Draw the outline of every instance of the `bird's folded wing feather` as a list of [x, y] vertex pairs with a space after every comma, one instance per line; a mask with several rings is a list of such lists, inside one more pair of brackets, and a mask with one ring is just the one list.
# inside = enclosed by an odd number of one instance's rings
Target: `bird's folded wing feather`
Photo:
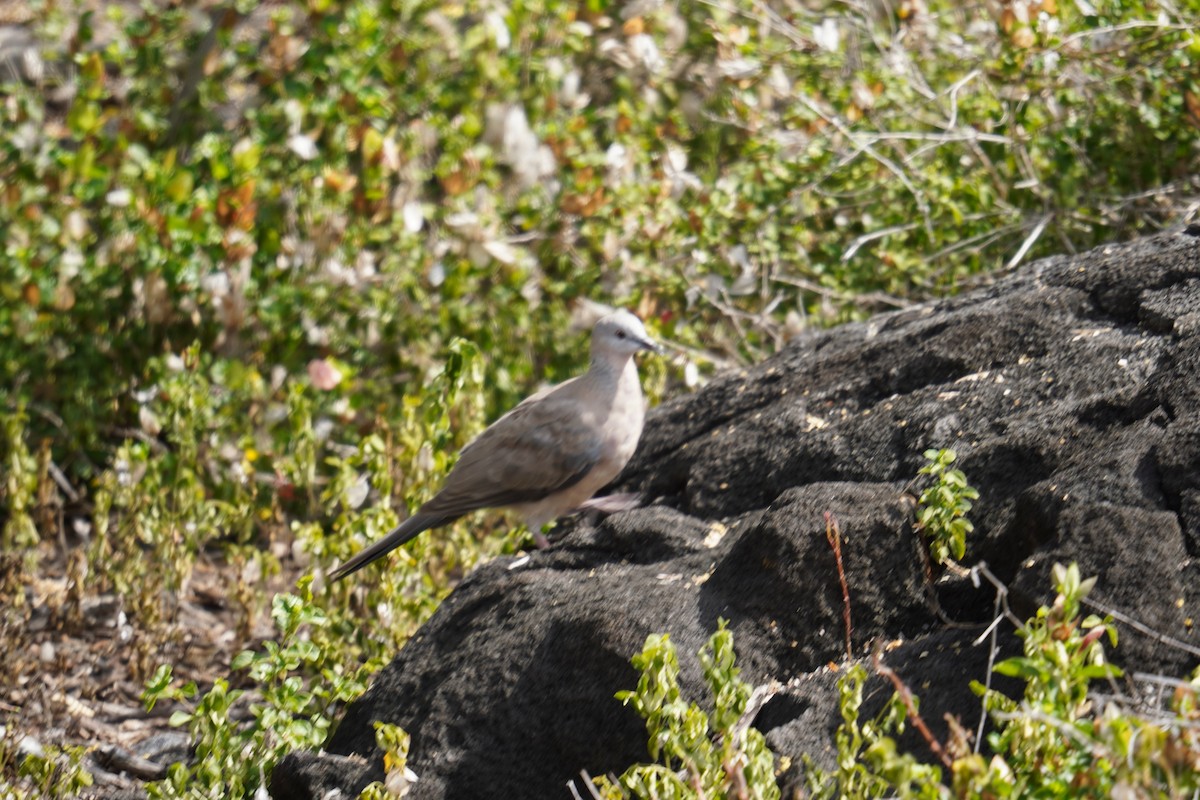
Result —
[[477, 509], [537, 501], [577, 483], [597, 465], [602, 452], [602, 432], [585, 412], [578, 398], [557, 392], [549, 395], [533, 397], [515, 408], [486, 430], [462, 452], [459, 461], [448, 476], [442, 491], [421, 508], [422, 513], [458, 516]]

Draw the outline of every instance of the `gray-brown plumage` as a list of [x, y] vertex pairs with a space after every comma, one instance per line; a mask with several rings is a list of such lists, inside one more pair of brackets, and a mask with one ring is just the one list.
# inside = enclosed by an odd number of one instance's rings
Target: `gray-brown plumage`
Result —
[[590, 366], [586, 373], [531, 396], [492, 424], [463, 450], [440, 492], [391, 532], [330, 573], [335, 581], [355, 572], [428, 529], [444, 525], [474, 510], [496, 507], [512, 507], [522, 513], [530, 529], [539, 537], [541, 526], [581, 506], [620, 472], [635, 450], [643, 425], [645, 404], [633, 355], [640, 350], [658, 350], [637, 318], [624, 310], [604, 316], [593, 328]]

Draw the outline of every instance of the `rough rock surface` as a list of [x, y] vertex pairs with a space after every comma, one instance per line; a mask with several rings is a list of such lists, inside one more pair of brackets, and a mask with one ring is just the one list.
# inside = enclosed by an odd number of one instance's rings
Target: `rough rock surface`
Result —
[[[412, 733], [410, 765], [420, 777], [414, 798], [570, 797], [565, 784], [585, 769], [595, 775], [647, 760], [644, 726], [613, 694], [637, 682], [628, 660], [651, 632], [669, 632], [680, 649], [685, 687], [696, 698], [705, 696], [694, 654], [723, 616], [730, 621], [745, 679], [791, 683], [755, 721], [779, 756], [828, 758], [837, 717], [830, 664], [844, 660], [842, 600], [833, 556], [825, 536], [825, 511], [841, 521], [857, 656], [880, 640], [894, 643], [886, 660], [922, 699], [924, 716], [936, 725], [949, 710], [974, 729], [980, 710], [966, 683], [986, 677], [986, 647], [971, 645], [993, 616], [993, 593], [944, 574], [927, 583], [919, 543], [911, 527], [913, 482], [926, 448], [954, 446], [961, 466], [981, 493], [965, 564], [984, 560], [1013, 590], [1021, 615], [1047, 599], [1051, 564], [1073, 560], [1100, 579], [1094, 598], [1166, 636], [1200, 645], [1192, 623], [1200, 610], [1200, 230], [1188, 230], [1036, 263], [982, 291], [806, 336], [756, 368], [721, 376], [702, 390], [654, 410], [638, 454], [621, 479], [621, 488], [644, 491], [651, 505], [571, 528], [557, 545], [522, 566], [500, 559], [472, 573], [347, 713], [327, 745], [329, 755], [293, 754], [274, 771], [274, 797], [319, 797], [331, 786], [353, 791], [382, 772], [371, 722], [382, 718]], [[1197, 657], [1123, 624], [1117, 660], [1141, 670], [1181, 675]], [[876, 705], [891, 693], [878, 678], [870, 687]], [[786, 787], [798, 780], [795, 767], [782, 777]]]

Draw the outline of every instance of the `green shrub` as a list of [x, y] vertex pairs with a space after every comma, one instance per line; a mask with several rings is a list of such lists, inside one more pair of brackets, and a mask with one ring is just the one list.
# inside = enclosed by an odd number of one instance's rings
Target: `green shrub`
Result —
[[81, 791], [93, 785], [93, 777], [84, 765], [87, 749], [76, 746], [53, 747], [37, 744], [31, 739], [21, 742], [23, 735], [12, 729], [0, 726], [0, 796], [8, 800], [37, 800], [41, 798], [77, 797]]
[[930, 449], [923, 454], [929, 463], [919, 470], [920, 474], [929, 475], [933, 482], [923, 490], [918, 500], [917, 526], [929, 540], [930, 555], [935, 563], [942, 564], [951, 559], [962, 559], [965, 553], [967, 535], [975, 528], [966, 515], [972, 508], [972, 501], [979, 498], [979, 492], [969, 485], [963, 472], [950, 466], [957, 458], [953, 449], [936, 450]]
[[1110, 619], [1082, 615], [1082, 605], [1096, 579], [1083, 580], [1076, 565], [1053, 567], [1055, 600], [1017, 631], [1024, 643], [1024, 655], [997, 663], [995, 672], [1024, 680], [1024, 695], [1019, 701], [972, 681], [995, 725], [986, 742], [992, 754], [973, 750], [962, 726], [951, 724], [953, 741], [940, 746], [949, 769], [926, 764], [900, 749], [894, 737], [912, 723], [920, 701], [911, 696], [912, 710], [898, 691], [873, 721], [859, 720], [866, 670], [856, 664], [838, 681], [843, 722], [837, 732], [837, 769], [827, 773], [806, 760], [805, 782], [814, 798], [1019, 798], [1188, 797], [1200, 788], [1200, 739], [1196, 724], [1200, 717], [1200, 670], [1188, 681], [1163, 680], [1176, 688], [1166, 709], [1150, 709], [1116, 696], [1104, 702], [1093, 693], [1093, 683], [1121, 677], [1121, 670], [1108, 662], [1102, 642], [1105, 637], [1115, 646], [1118, 637]]
[[[170, 719], [173, 725], [187, 726], [196, 749], [192, 763], [171, 765], [166, 779], [147, 785], [151, 798], [249, 797], [263, 784], [273, 764], [289, 751], [317, 748], [325, 741], [337, 706], [362, 693], [371, 665], [347, 664], [341, 648], [330, 645], [340, 633], [335, 622], [316, 605], [304, 585], [302, 596], [276, 595], [271, 612], [277, 639], [264, 642], [260, 650], [241, 652], [230, 666], [234, 672], [244, 672], [254, 692], [231, 688], [229, 681], [220, 678], [187, 710], [177, 710]], [[198, 694], [195, 683], [176, 684], [170, 666], [163, 665], [148, 682], [143, 697], [148, 710], [161, 700], [187, 702]]]
[[407, 767], [407, 760], [410, 742], [410, 736], [398, 726], [375, 721], [376, 743], [383, 753], [385, 779], [368, 785], [359, 795], [360, 800], [397, 800], [407, 795], [413, 784], [418, 781], [418, 776]]
[[761, 733], [750, 726], [750, 719], [744, 719], [753, 688], [738, 678], [732, 638], [724, 620], [719, 620], [718, 629], [698, 655], [715, 706], [711, 715], [682, 697], [678, 681], [679, 668], [674, 645], [665, 634], [650, 634], [642, 652], [631, 659], [634, 667], [642, 672], [636, 690], [618, 692], [617, 698], [632, 706], [646, 721], [650, 755], [657, 763], [631, 766], [616, 782], [604, 776], [595, 780], [596, 788], [605, 798], [685, 798], [735, 796], [773, 800], [781, 797], [774, 776], [774, 759]]
[[1081, 579], [1077, 565], [1055, 565], [1052, 573], [1057, 596], [1051, 607], [1042, 607], [1019, 633], [1024, 642], [1024, 654], [998, 663], [996, 672], [1025, 680], [1024, 696], [1018, 701], [974, 683], [997, 725], [988, 742], [995, 756], [989, 763], [979, 756], [967, 757], [955, 765], [955, 790], [987, 797], [1187, 797], [1200, 790], [1200, 735], [1197, 731], [1200, 670], [1188, 681], [1170, 681], [1176, 687], [1167, 709], [1145, 709], [1116, 698], [1106, 703], [1093, 696], [1092, 683], [1122, 677], [1122, 670], [1109, 662], [1102, 643], [1105, 638], [1115, 647], [1118, 635], [1110, 617], [1083, 616], [1083, 602], [1096, 584], [1096, 578]]
[[904, 732], [907, 724], [907, 709], [898, 694], [894, 695], [874, 719], [862, 720], [861, 709], [867, 672], [861, 664], [853, 664], [838, 681], [839, 709], [843, 720], [835, 735], [836, 768], [830, 775], [817, 768], [807, 756], [803, 758], [806, 782], [813, 798], [874, 798], [896, 796], [903, 798], [937, 798], [945, 796], [940, 767], [926, 764], [898, 746], [892, 735]]

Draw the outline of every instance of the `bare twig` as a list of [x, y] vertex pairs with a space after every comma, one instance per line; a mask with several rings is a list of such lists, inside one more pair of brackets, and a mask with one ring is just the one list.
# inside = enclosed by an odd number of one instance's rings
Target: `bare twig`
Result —
[[837, 572], [842, 592], [846, 655], [847, 659], [853, 659], [851, 610], [849, 590], [841, 552], [841, 534], [837, 522], [832, 513], [827, 511], [825, 515], [826, 527], [826, 537], [833, 551], [836, 560]]
[[903, 233], [920, 227], [920, 223], [913, 222], [884, 228], [861, 235], [854, 240], [839, 259], [843, 262], [850, 260], [861, 247], [868, 243], [891, 235], [895, 233]]
[[1137, 20], [1124, 23], [1114, 26], [1081, 31], [1063, 38], [1057, 47], [1050, 49], [1055, 50], [1062, 50], [1071, 44], [1083, 39], [1092, 37], [1110, 35], [1114, 33], [1135, 29], [1150, 28], [1166, 31], [1176, 30], [1181, 31], [1186, 31], [1194, 29], [1194, 25], [1190, 25], [1179, 23], [1175, 24], [1152, 21]]
[[[766, 3], [759, 0], [755, 0], [755, 5], [757, 12], [750, 11], [739, 4], [726, 3], [715, 0], [699, 0], [702, 4], [719, 9], [729, 14], [743, 17], [754, 21], [773, 29], [787, 38], [794, 44], [803, 49], [811, 47], [813, 43], [811, 39], [804, 37], [800, 30], [786, 20]], [[804, 9], [808, 14], [813, 12]]]
[[734, 796], [739, 800], [749, 800], [749, 792], [744, 773], [744, 762], [740, 759], [736, 759], [731, 763], [723, 764], [730, 781], [733, 785]]
[[1041, 235], [1050, 221], [1053, 219], [1053, 213], [1042, 216], [1038, 221], [1031, 232], [1025, 239], [1016, 253], [1005, 265], [1006, 270], [1014, 269], [1022, 260], [1029, 250]]
[[166, 768], [162, 765], [136, 755], [114, 744], [100, 744], [91, 753], [92, 760], [99, 766], [109, 771], [126, 773], [142, 780], [153, 781], [162, 779], [166, 774]]
[[126, 439], [135, 439], [147, 445], [154, 454], [159, 455], [163, 455], [169, 452], [167, 447], [162, 442], [140, 429], [126, 427], [112, 426], [104, 426], [104, 432]]
[[[27, 407], [29, 411], [33, 412], [44, 419], [64, 434], [67, 434], [67, 428], [66, 424], [61, 417], [49, 408], [37, 403], [30, 403]], [[94, 472], [98, 474], [103, 471], [99, 466], [86, 455], [86, 453], [80, 452], [75, 457], [81, 460]]]
[[864, 141], [872, 143], [896, 140], [908, 140], [930, 142], [937, 144], [944, 144], [964, 142], [985, 142], [1012, 145], [1012, 138], [997, 134], [991, 134], [980, 132], [973, 128], [966, 128], [958, 131], [941, 133], [929, 131], [883, 131], [859, 135], [859, 141]]
[[1017, 710], [1012, 712], [997, 711], [993, 712], [996, 719], [1003, 722], [1018, 720], [1024, 722], [1028, 720], [1033, 720], [1051, 727], [1085, 747], [1096, 757], [1116, 760], [1120, 758], [1103, 746], [1097, 741], [1088, 737], [1074, 726], [1060, 719], [1056, 718], [1030, 706], [1023, 702]]
[[733, 727], [731, 732], [735, 737], [740, 739], [749, 728], [764, 705], [768, 702], [783, 688], [778, 681], [772, 680], [767, 683], [756, 687], [747, 701], [745, 709]]
[[70, 483], [63, 471], [51, 460], [48, 467], [48, 472], [58, 486], [67, 496], [71, 502], [78, 502], [81, 496]]
[[701, 772], [696, 763], [690, 759], [686, 759], [685, 765], [691, 777], [690, 783], [697, 800], [707, 800], [707, 796], [704, 791]]
[[1010, 223], [981, 233], [953, 243], [925, 257], [929, 261], [936, 261], [965, 249], [973, 248], [978, 253], [993, 242], [1023, 227], [1021, 223]]
[[981, 712], [974, 743], [974, 753], [980, 752], [988, 714], [986, 703], [986, 692], [991, 691], [994, 666], [999, 650], [999, 625], [1005, 618], [1019, 626], [1020, 622], [1008, 607], [1008, 587], [988, 570], [986, 562], [980, 561], [971, 571], [972, 582], [977, 587], [981, 586], [979, 578], [982, 577], [995, 587], [994, 616], [993, 621], [984, 632], [972, 643], [977, 646], [990, 636], [987, 668], [984, 682], [985, 694], [981, 701]]
[[796, 94], [796, 100], [835, 128], [851, 142], [857, 144], [860, 148], [888, 170], [900, 181], [913, 197], [921, 212], [925, 229], [932, 237], [933, 229], [928, 203], [925, 197], [912, 182], [902, 168], [890, 159], [883, 155], [860, 135], [854, 132], [840, 121], [835, 114], [827, 114], [808, 98], [801, 94]]
[[1131, 677], [1135, 681], [1156, 684], [1161, 686], [1190, 691], [1196, 691], [1196, 686], [1191, 682], [1184, 680], [1167, 676], [1150, 673], [1140, 672], [1134, 672]]
[[1089, 598], [1084, 598], [1083, 604], [1099, 612], [1110, 616], [1122, 623], [1159, 642], [1196, 656], [1200, 656], [1200, 648], [1156, 631], [1148, 626], [1116, 610]]
[[954, 765], [951, 759], [929, 729], [917, 709], [911, 692], [898, 675], [882, 662], [882, 648], [876, 647], [873, 658], [874, 667], [876, 672], [890, 681], [905, 707], [908, 719], [922, 736], [930, 750], [949, 771]]
[[912, 307], [913, 302], [881, 292], [873, 292], [862, 294], [855, 294], [839, 291], [825, 287], [816, 282], [793, 276], [776, 275], [773, 280], [784, 284], [793, 286], [837, 302], [848, 303], [861, 306], [871, 303], [877, 303], [901, 309]]
[[976, 69], [971, 71], [965, 76], [954, 83], [947, 92], [951, 105], [949, 117], [946, 128], [951, 129], [955, 128], [957, 124], [958, 102], [958, 93], [966, 84], [972, 81], [980, 75], [980, 70]]
[[981, 561], [970, 570], [972, 582], [977, 588], [980, 584], [979, 578], [984, 579], [994, 587], [1000, 600], [1003, 614], [1016, 628], [1024, 627], [1024, 622], [1011, 611], [1008, 602], [1009, 591], [1007, 586], [991, 572], [986, 562]]
[[[593, 800], [604, 800], [595, 787], [592, 778], [586, 769], [580, 769], [580, 775], [584, 784]], [[575, 786], [575, 781], [571, 780], [567, 785], [576, 800], [583, 800]]]

